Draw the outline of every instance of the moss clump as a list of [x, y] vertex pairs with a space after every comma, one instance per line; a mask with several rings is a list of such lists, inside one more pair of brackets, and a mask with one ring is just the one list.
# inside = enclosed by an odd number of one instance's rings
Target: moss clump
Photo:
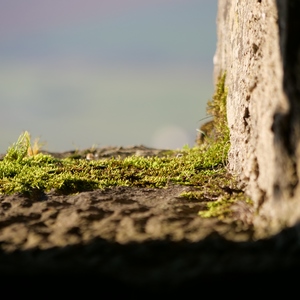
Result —
[[25, 156], [32, 156], [38, 154], [40, 149], [42, 145], [43, 144], [39, 143], [39, 138], [35, 139], [33, 145], [31, 142], [31, 137], [28, 131], [25, 131], [18, 139], [16, 143], [15, 143], [10, 147], [9, 148], [5, 157], [6, 159], [7, 160], [20, 162]]
[[226, 98], [227, 100], [227, 89], [225, 85], [226, 77], [226, 72], [219, 78], [216, 88], [215, 92], [212, 99], [208, 101], [207, 106], [207, 114], [213, 119], [202, 125], [198, 131], [199, 133], [197, 138], [196, 143], [200, 146], [207, 143], [212, 144], [218, 143], [228, 144], [226, 148], [228, 151], [229, 147], [229, 129], [227, 125]]
[[217, 218], [222, 220], [226, 219], [230, 219], [233, 217], [232, 214], [233, 213], [231, 208], [233, 204], [235, 204], [239, 201], [245, 201], [247, 204], [252, 205], [252, 203], [251, 199], [245, 197], [244, 193], [241, 190], [240, 192], [236, 192], [232, 194], [230, 193], [223, 195], [217, 200], [212, 202], [208, 202], [207, 205], [207, 210], [205, 211], [201, 211], [198, 213], [201, 217], [206, 218], [217, 217]]
[[210, 157], [211, 153], [202, 151], [198, 148], [182, 149], [177, 157], [172, 156], [158, 157], [147, 157], [131, 156], [124, 159], [118, 158], [105, 159], [90, 161], [83, 159], [74, 159], [72, 158], [60, 159], [53, 158], [52, 156], [40, 153], [32, 156], [24, 155], [25, 150], [20, 148], [16, 149], [12, 146], [4, 158], [0, 163], [0, 174], [2, 175], [0, 181], [0, 193], [7, 194], [18, 192], [23, 193], [30, 193], [34, 190], [47, 191], [54, 189], [59, 192], [68, 193], [74, 193], [82, 191], [115, 186], [120, 185], [124, 186], [165, 187], [170, 184], [194, 185], [195, 186], [202, 185], [202, 182], [207, 182], [211, 176], [223, 173], [221, 157]]
[[217, 217], [220, 219], [227, 217], [231, 217], [231, 206], [238, 201], [245, 201], [249, 204], [251, 204], [251, 200], [244, 195], [243, 191], [238, 188], [238, 183], [233, 176], [228, 173], [225, 167], [227, 160], [228, 152], [230, 148], [230, 132], [227, 123], [227, 113], [226, 109], [227, 89], [225, 85], [226, 77], [226, 72], [219, 79], [212, 100], [208, 101], [207, 108], [207, 112], [212, 118], [212, 120], [202, 126], [199, 131], [199, 135], [196, 141], [199, 147], [203, 149], [212, 156], [217, 157], [223, 162], [224, 168], [223, 167], [224, 175], [217, 178], [211, 178], [209, 189], [207, 186], [204, 190], [183, 194], [184, 197], [205, 201], [207, 201], [207, 210], [198, 212], [201, 217]]
[[215, 93], [212, 100], [208, 101], [207, 108], [207, 113], [213, 117], [212, 124], [213, 122], [213, 129], [208, 136], [218, 141], [221, 140], [229, 142], [229, 129], [227, 125], [227, 108], [226, 104], [227, 100], [227, 89], [225, 85], [226, 77], [226, 73], [224, 73], [219, 79], [217, 84]]

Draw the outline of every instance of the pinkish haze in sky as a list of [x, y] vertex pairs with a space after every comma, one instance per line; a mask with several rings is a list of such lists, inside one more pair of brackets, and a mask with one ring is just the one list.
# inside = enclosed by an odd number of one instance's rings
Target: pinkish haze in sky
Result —
[[32, 31], [44, 29], [48, 27], [52, 27], [68, 25], [86, 20], [87, 19], [107, 18], [121, 14], [129, 10], [145, 7], [146, 8], [156, 6], [167, 3], [183, 2], [186, 0], [83, 0], [10, 0], [8, 1], [0, 1], [0, 36], [5, 36], [20, 32]]

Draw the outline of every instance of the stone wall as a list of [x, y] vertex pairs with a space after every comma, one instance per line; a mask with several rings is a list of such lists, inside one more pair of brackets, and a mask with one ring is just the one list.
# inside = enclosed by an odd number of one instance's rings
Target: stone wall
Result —
[[226, 72], [226, 84], [228, 88], [227, 109], [227, 114], [231, 137], [231, 148], [229, 156], [229, 169], [236, 174], [253, 200], [259, 213], [259, 220], [267, 220], [266, 224], [273, 230], [278, 230], [282, 224], [292, 225], [300, 219], [300, 184], [298, 184], [300, 171], [300, 20], [300, 0], [219, 0], [217, 21], [218, 25], [218, 43], [214, 59], [215, 71], [215, 81], [221, 73]]

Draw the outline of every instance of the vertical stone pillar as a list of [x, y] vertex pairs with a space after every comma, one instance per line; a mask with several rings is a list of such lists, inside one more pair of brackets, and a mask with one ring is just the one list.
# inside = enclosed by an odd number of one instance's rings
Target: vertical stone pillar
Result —
[[271, 230], [276, 231], [283, 225], [291, 225], [300, 220], [300, 186], [299, 182], [300, 166], [300, 19], [300, 1], [294, 0], [219, 0], [217, 21], [218, 27], [218, 41], [214, 61], [216, 79], [221, 73], [226, 72], [226, 84], [228, 89], [227, 106], [228, 125], [230, 130], [231, 148], [229, 155], [229, 168], [240, 180], [249, 196], [253, 199], [259, 215], [258, 221], [265, 220]]

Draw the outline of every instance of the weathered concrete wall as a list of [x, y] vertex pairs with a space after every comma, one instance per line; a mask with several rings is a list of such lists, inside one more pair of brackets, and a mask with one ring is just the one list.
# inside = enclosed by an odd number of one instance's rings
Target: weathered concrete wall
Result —
[[261, 217], [268, 221], [273, 220], [274, 228], [283, 222], [287, 225], [291, 225], [300, 219], [300, 186], [299, 182], [300, 168], [300, 36], [300, 0], [219, 0], [218, 17], [218, 41], [216, 53], [214, 58], [215, 70], [215, 79], [226, 70], [226, 84], [228, 88], [227, 113], [231, 136], [231, 148], [229, 156], [229, 167], [240, 179], [245, 186], [247, 192], [253, 199]]

